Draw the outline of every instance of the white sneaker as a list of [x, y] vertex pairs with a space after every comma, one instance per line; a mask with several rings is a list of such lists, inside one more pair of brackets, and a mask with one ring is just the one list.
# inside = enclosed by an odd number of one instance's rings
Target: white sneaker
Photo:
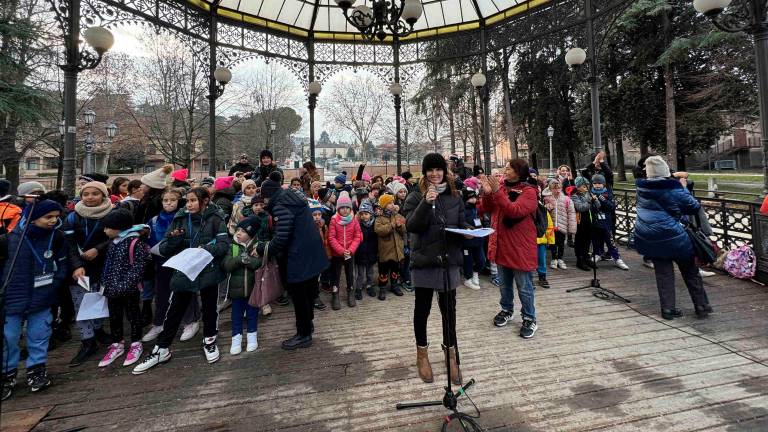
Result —
[[465, 279], [464, 282], [464, 286], [469, 289], [476, 290], [480, 290], [480, 289], [479, 285], [475, 285], [472, 280], [473, 279]]
[[564, 260], [560, 259], [558, 260], [557, 261], [557, 265], [560, 269], [567, 270], [568, 268]]
[[598, 255], [596, 255], [592, 257], [592, 261], [595, 263], [602, 261], [602, 257]]
[[261, 312], [262, 316], [267, 317], [269, 317], [272, 313], [272, 309], [270, 305], [268, 304], [261, 308]]
[[218, 348], [216, 344], [216, 336], [204, 338], [204, 351], [208, 364], [213, 363], [219, 360], [220, 354]]
[[182, 333], [180, 337], [180, 341], [187, 341], [191, 339], [198, 333], [199, 329], [199, 322], [196, 322], [185, 325]]
[[246, 334], [247, 338], [247, 344], [246, 351], [248, 352], [252, 352], [256, 350], [257, 350], [258, 346], [257, 336], [257, 332], [250, 332]]
[[557, 269], [558, 267], [558, 260], [554, 259], [551, 262], [551, 268], [553, 269]]
[[645, 261], [644, 259], [643, 264], [644, 266], [651, 269], [654, 269], [654, 263], [651, 261]]
[[163, 326], [155, 326], [153, 325], [150, 329], [144, 336], [142, 339], [142, 342], [149, 342], [155, 340], [163, 330]]
[[716, 276], [716, 273], [703, 270], [704, 269], [699, 269], [699, 276], [703, 278], [709, 277]]
[[625, 271], [631, 270], [630, 269], [621, 258], [618, 259], [614, 260], [614, 262], [615, 266]]
[[475, 272], [474, 272], [471, 280], [472, 280], [473, 285], [477, 286], [477, 290], [481, 288], [479, 277], [479, 273]]
[[168, 348], [162, 349], [157, 346], [155, 346], [149, 356], [148, 356], [133, 369], [132, 374], [139, 375], [144, 373], [153, 367], [157, 366], [159, 364], [168, 362], [171, 358], [171, 354]]
[[233, 336], [232, 337], [230, 352], [231, 355], [237, 355], [241, 353], [242, 351], [242, 334], [238, 334]]

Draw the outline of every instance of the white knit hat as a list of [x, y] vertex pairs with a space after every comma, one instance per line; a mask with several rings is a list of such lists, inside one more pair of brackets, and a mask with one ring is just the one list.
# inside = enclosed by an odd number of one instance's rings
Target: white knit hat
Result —
[[671, 176], [670, 169], [667, 163], [662, 157], [658, 156], [651, 156], [646, 159], [645, 163], [645, 167], [646, 173], [648, 178], [666, 178]]
[[173, 165], [167, 164], [159, 169], [151, 172], [141, 177], [141, 182], [151, 188], [156, 189], [163, 189], [166, 187], [166, 183], [169, 176], [173, 170]]
[[393, 195], [397, 195], [398, 191], [405, 189], [407, 190], [407, 187], [401, 183], [396, 181], [392, 181], [387, 187], [387, 189], [389, 189]]
[[40, 194], [46, 193], [46, 189], [41, 183], [34, 181], [22, 183], [17, 187], [18, 195], [29, 195], [35, 192], [40, 192]]

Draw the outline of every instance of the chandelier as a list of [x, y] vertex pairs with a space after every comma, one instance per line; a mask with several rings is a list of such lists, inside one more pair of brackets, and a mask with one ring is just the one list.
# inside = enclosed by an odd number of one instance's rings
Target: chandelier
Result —
[[363, 5], [352, 7], [356, 0], [335, 0], [336, 4], [341, 8], [347, 21], [361, 32], [363, 36], [369, 41], [375, 38], [382, 42], [389, 34], [396, 37], [406, 37], [413, 31], [414, 25], [423, 13], [422, 5], [420, 0], [373, 0], [371, 6]]

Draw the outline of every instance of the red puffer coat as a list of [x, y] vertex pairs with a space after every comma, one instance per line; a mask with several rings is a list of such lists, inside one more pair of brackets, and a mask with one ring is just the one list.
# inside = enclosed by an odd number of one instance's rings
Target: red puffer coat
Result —
[[343, 256], [345, 250], [349, 250], [353, 255], [362, 241], [363, 237], [359, 222], [357, 218], [353, 217], [351, 222], [346, 225], [341, 225], [341, 216], [337, 213], [332, 217], [328, 232], [328, 243], [331, 249], [332, 256], [339, 257]]
[[[509, 187], [502, 183], [498, 191], [491, 195], [484, 195], [479, 202], [481, 211], [491, 214], [492, 226], [496, 231], [489, 238], [488, 255], [489, 260], [507, 268], [522, 271], [534, 271], [537, 267], [537, 245], [536, 231], [533, 216], [537, 208], [538, 192], [536, 188], [530, 184], [521, 182]], [[514, 202], [509, 197], [510, 193], [519, 194]]]

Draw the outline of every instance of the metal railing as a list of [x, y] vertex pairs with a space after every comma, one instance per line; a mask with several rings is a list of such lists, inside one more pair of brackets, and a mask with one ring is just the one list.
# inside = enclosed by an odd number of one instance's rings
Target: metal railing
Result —
[[[745, 244], [754, 247], [752, 239], [755, 203], [747, 201], [717, 198], [697, 198], [703, 207], [714, 234], [711, 238], [722, 248], [730, 249]], [[614, 189], [616, 205], [615, 237], [617, 241], [626, 243], [635, 226], [636, 212], [636, 190]]]

